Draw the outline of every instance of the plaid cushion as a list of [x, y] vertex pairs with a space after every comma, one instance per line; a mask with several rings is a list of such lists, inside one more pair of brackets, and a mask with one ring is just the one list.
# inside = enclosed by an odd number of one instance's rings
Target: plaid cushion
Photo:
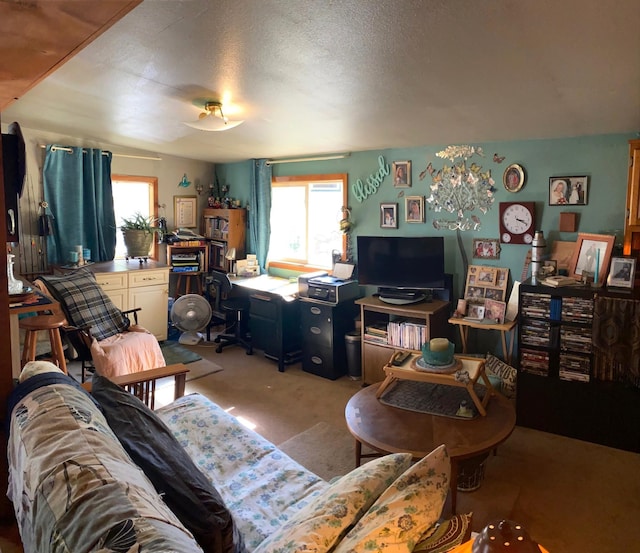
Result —
[[55, 276], [45, 275], [38, 277], [44, 283], [51, 294], [62, 306], [69, 323], [78, 327], [91, 327], [91, 334], [99, 341], [127, 330], [131, 323], [113, 303], [98, 284], [92, 272], [86, 267], [61, 276]]

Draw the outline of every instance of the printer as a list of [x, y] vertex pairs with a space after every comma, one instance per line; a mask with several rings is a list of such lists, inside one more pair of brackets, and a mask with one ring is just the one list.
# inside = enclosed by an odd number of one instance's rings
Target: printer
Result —
[[329, 274], [325, 271], [317, 271], [298, 275], [298, 297], [308, 297], [308, 286], [309, 280], [319, 277], [326, 276]]
[[325, 274], [326, 275], [309, 278], [306, 283], [307, 288], [306, 293], [306, 297], [313, 299], [335, 304], [359, 297], [359, 286], [357, 280], [345, 280]]

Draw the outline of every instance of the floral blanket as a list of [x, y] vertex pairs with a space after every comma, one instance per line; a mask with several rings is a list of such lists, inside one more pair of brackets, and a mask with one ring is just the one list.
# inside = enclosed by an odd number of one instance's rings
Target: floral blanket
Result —
[[181, 398], [156, 412], [172, 431], [198, 467], [202, 470], [219, 492], [232, 513], [248, 549], [252, 550], [314, 498], [327, 488], [329, 484], [297, 463], [260, 435], [242, 425], [238, 420], [202, 395], [193, 394]]

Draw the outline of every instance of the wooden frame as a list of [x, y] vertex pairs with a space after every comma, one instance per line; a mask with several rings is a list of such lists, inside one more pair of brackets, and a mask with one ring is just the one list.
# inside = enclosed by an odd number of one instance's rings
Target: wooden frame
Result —
[[503, 174], [503, 185], [506, 190], [513, 193], [520, 191], [525, 183], [526, 177], [524, 169], [520, 164], [510, 164], [505, 170]]
[[503, 324], [505, 319], [506, 307], [506, 302], [490, 299], [486, 299], [484, 306], [485, 309], [484, 316], [485, 319], [489, 319], [494, 321], [498, 324]]
[[387, 228], [398, 229], [398, 221], [397, 217], [398, 209], [398, 203], [380, 203], [380, 224], [381, 228]]
[[411, 160], [406, 160], [404, 161], [397, 161], [393, 162], [393, 179], [394, 187], [399, 188], [404, 188], [411, 187]]
[[477, 278], [477, 284], [487, 286], [494, 286], [496, 282], [497, 272], [495, 268], [485, 267], [480, 267]]
[[614, 287], [627, 288], [632, 289], [634, 285], [636, 266], [636, 258], [628, 257], [611, 257], [611, 268], [607, 280], [607, 286]]
[[583, 205], [587, 205], [587, 197], [589, 176], [562, 176], [550, 177], [549, 182], [549, 206]]
[[405, 199], [405, 222], [412, 223], [423, 223], [425, 220], [425, 204], [423, 196], [407, 196]]
[[569, 271], [570, 276], [579, 280], [583, 279], [583, 272], [594, 274], [594, 283], [601, 286], [605, 281], [615, 239], [614, 235], [606, 235], [579, 233]]
[[194, 196], [174, 196], [174, 226], [178, 228], [195, 228], [198, 226], [197, 209], [197, 196], [193, 195]]
[[509, 268], [475, 265], [469, 265], [467, 273], [464, 298], [468, 303], [485, 304], [487, 299], [504, 302], [505, 300], [509, 272]]
[[473, 238], [473, 258], [488, 259], [499, 259], [501, 250], [500, 245], [499, 238]]

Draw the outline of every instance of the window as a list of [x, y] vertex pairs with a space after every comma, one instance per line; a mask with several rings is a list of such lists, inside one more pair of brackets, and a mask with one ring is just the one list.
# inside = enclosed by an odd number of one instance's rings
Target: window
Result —
[[342, 207], [347, 205], [347, 174], [332, 174], [289, 177], [275, 177], [272, 181], [272, 203], [270, 219], [271, 231], [268, 259], [270, 265], [293, 269], [310, 268], [332, 269], [334, 260], [333, 255], [335, 251], [344, 257], [346, 241], [339, 227], [339, 222], [342, 218]]
[[[119, 229], [123, 218], [132, 218], [135, 213], [139, 212], [146, 217], [150, 216], [157, 217], [157, 205], [158, 183], [155, 177], [132, 176], [112, 175], [112, 184], [116, 227], [118, 227], [115, 258], [123, 260], [126, 256], [126, 250], [122, 234]], [[156, 259], [156, 246], [154, 242], [151, 252], [151, 257]]]

